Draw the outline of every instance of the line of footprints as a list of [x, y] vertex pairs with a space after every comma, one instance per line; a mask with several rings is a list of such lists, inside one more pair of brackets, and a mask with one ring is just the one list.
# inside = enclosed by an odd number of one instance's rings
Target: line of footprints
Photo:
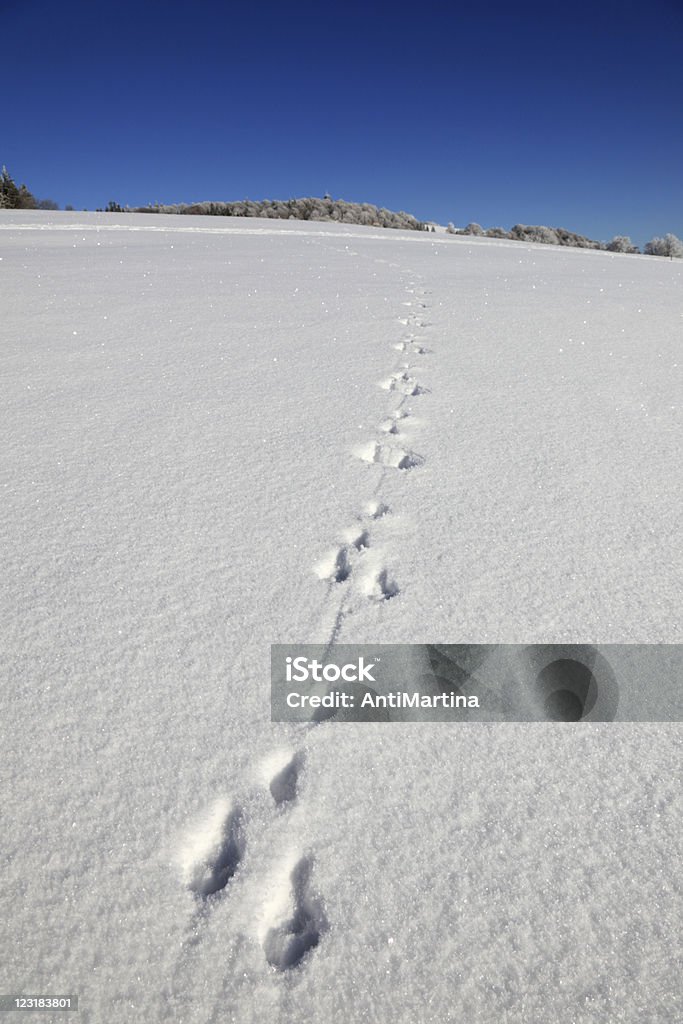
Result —
[[[353, 453], [364, 462], [378, 465], [389, 470], [410, 471], [424, 464], [425, 458], [401, 444], [412, 413], [411, 400], [428, 393], [429, 389], [422, 385], [416, 374], [417, 367], [413, 361], [430, 354], [432, 350], [423, 345], [417, 333], [430, 325], [425, 320], [425, 291], [412, 284], [405, 290], [411, 297], [402, 304], [411, 310], [397, 320], [407, 330], [406, 336], [391, 346], [405, 357], [388, 378], [379, 382], [379, 387], [392, 396], [392, 406], [380, 423], [378, 430], [379, 437], [357, 447]], [[391, 508], [385, 502], [373, 500], [367, 504], [357, 523], [343, 533], [340, 545], [326, 554], [313, 569], [320, 579], [332, 584], [343, 584], [354, 574], [358, 574], [360, 590], [370, 601], [383, 602], [392, 599], [400, 593], [400, 588], [387, 569], [366, 556], [371, 546], [371, 532], [372, 522], [391, 514]]]
[[[288, 972], [302, 965], [329, 928], [321, 899], [313, 884], [314, 857], [308, 853], [296, 853], [282, 859], [278, 869], [265, 887], [257, 935], [265, 960], [277, 972]], [[230, 885], [248, 856], [247, 812], [244, 805], [221, 797], [186, 834], [176, 857], [183, 882], [194, 897], [200, 917], [216, 908], [229, 895]], [[370, 441], [354, 452], [363, 461], [396, 471], [409, 471], [424, 464], [424, 457], [400, 445], [407, 420], [412, 416], [410, 400], [426, 393], [409, 362], [404, 362], [379, 386], [393, 397], [393, 406], [378, 427], [383, 439]], [[364, 559], [370, 566], [371, 524], [391, 514], [391, 507], [378, 499], [368, 503], [358, 523], [344, 534], [342, 544], [328, 553], [316, 567], [317, 576], [333, 585], [346, 583]], [[277, 750], [264, 765], [264, 781], [276, 815], [289, 814], [298, 800], [305, 759], [303, 751]], [[407, 337], [392, 346], [406, 358], [423, 357], [430, 352], [414, 334], [428, 325], [423, 321], [424, 292], [412, 285], [406, 290], [414, 296], [404, 304], [417, 310], [399, 318], [399, 323], [408, 329]], [[362, 590], [372, 601], [387, 601], [399, 595], [399, 587], [387, 569], [375, 563], [361, 583]]]
[[[264, 897], [256, 934], [266, 960], [276, 971], [285, 972], [298, 967], [309, 952], [317, 946], [328, 927], [322, 903], [313, 886], [314, 858], [308, 854], [294, 854], [281, 860], [278, 871], [264, 888]], [[178, 861], [184, 885], [193, 893], [200, 910], [213, 909], [228, 896], [231, 881], [238, 873], [248, 853], [246, 817], [245, 808], [226, 799], [218, 799], [202, 820], [187, 833], [179, 852]], [[304, 761], [303, 751], [280, 750], [271, 755], [266, 765], [268, 790], [277, 811], [286, 814], [297, 802]]]

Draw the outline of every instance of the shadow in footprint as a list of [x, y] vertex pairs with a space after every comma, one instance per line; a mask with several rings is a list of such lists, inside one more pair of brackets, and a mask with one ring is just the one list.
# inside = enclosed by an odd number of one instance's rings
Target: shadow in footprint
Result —
[[383, 569], [380, 573], [377, 579], [378, 595], [380, 600], [389, 600], [397, 596], [400, 592], [398, 585], [390, 576], [387, 569]]
[[348, 578], [351, 572], [351, 568], [348, 555], [348, 551], [346, 547], [342, 547], [338, 553], [335, 561], [332, 578], [335, 583], [344, 583]]
[[270, 780], [270, 792], [276, 805], [281, 806], [291, 802], [296, 798], [298, 791], [299, 778], [304, 764], [304, 755], [298, 751], [283, 768]]
[[399, 428], [396, 420], [390, 418], [383, 421], [380, 425], [380, 429], [385, 433], [393, 435], [399, 435]]
[[422, 457], [411, 452], [404, 452], [397, 464], [397, 468], [400, 470], [407, 470], [421, 466], [425, 462]]
[[353, 541], [353, 547], [359, 552], [370, 547], [370, 536], [368, 530], [363, 530]]
[[291, 874], [293, 909], [291, 916], [277, 926], [269, 930], [264, 940], [263, 947], [266, 958], [271, 966], [280, 971], [286, 971], [298, 967], [308, 952], [317, 946], [323, 933], [327, 930], [328, 924], [321, 905], [311, 889], [311, 876], [314, 862], [312, 858], [303, 857], [296, 865]]
[[243, 811], [239, 808], [234, 808], [227, 817], [221, 827], [215, 843], [209, 853], [196, 864], [188, 886], [200, 899], [205, 899], [224, 889], [235, 874], [243, 857], [245, 848], [243, 824]]

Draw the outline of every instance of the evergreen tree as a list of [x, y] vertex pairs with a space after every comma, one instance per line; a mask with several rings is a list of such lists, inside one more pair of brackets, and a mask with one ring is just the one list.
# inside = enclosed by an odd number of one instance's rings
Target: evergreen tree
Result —
[[0, 177], [0, 208], [9, 209], [16, 209], [18, 205], [19, 191], [14, 181], [4, 165]]
[[24, 183], [19, 187], [18, 194], [17, 208], [25, 210], [28, 209], [36, 209], [36, 201], [34, 196], [28, 189]]
[[36, 199], [24, 184], [18, 187], [5, 166], [3, 166], [0, 176], [0, 208], [9, 209], [34, 209], [36, 205]]

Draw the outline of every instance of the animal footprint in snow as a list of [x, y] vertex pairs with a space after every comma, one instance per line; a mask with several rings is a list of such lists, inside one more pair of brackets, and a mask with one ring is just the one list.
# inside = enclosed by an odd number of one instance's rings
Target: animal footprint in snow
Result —
[[393, 347], [394, 349], [403, 353], [409, 353], [413, 355], [422, 355], [422, 356], [430, 354], [432, 350], [424, 346], [413, 340], [409, 340], [396, 343]]
[[330, 552], [316, 565], [314, 570], [319, 579], [337, 583], [343, 583], [350, 577], [352, 568], [351, 559], [353, 552], [359, 552], [371, 546], [368, 530], [359, 531], [352, 529], [347, 532], [348, 542]]
[[381, 602], [390, 600], [397, 596], [401, 589], [385, 567], [376, 575], [368, 577], [365, 583], [364, 589], [367, 597], [376, 602]]
[[370, 547], [370, 538], [369, 533], [366, 529], [359, 532], [352, 528], [347, 531], [347, 536], [351, 547], [357, 551], [361, 551]]
[[347, 580], [351, 572], [351, 568], [348, 547], [344, 545], [328, 553], [314, 568], [314, 570], [319, 579], [341, 584]]
[[223, 889], [235, 874], [243, 857], [245, 848], [242, 811], [228, 800], [220, 799], [214, 805], [205, 818], [188, 832], [178, 858], [184, 883], [197, 896], [204, 899]]
[[390, 506], [382, 502], [376, 501], [369, 501], [365, 507], [366, 513], [372, 520], [377, 520], [391, 513], [391, 509]]
[[278, 807], [291, 803], [297, 798], [301, 774], [304, 766], [304, 751], [292, 751], [286, 748], [274, 752], [264, 763], [262, 770], [264, 779], [268, 785], [271, 796]]
[[380, 429], [385, 433], [396, 435], [400, 432], [396, 420], [392, 418], [388, 418], [380, 424]]
[[394, 392], [398, 392], [407, 396], [414, 397], [423, 394], [428, 393], [428, 389], [419, 384], [406, 370], [401, 370], [393, 373], [387, 380], [380, 382], [380, 387], [384, 390]]
[[313, 891], [311, 877], [314, 863], [312, 858], [305, 856], [297, 860], [287, 877], [281, 880], [273, 888], [270, 901], [265, 910], [261, 931], [261, 943], [266, 958], [271, 966], [280, 971], [291, 970], [300, 964], [308, 952], [317, 946], [328, 925], [321, 903]]
[[420, 466], [425, 462], [424, 458], [416, 453], [404, 449], [385, 446], [377, 442], [371, 442], [356, 449], [355, 455], [362, 460], [369, 463], [378, 464], [401, 470], [408, 470]]
[[397, 409], [380, 424], [380, 429], [385, 433], [393, 435], [400, 435], [399, 423], [409, 418], [411, 414], [402, 409]]

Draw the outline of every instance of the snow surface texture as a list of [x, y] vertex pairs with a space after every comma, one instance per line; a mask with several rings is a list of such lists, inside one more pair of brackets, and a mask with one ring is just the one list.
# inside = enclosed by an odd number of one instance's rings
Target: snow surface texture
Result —
[[269, 720], [270, 642], [680, 642], [680, 354], [683, 266], [680, 262], [465, 238], [291, 223], [20, 212], [0, 214], [3, 456], [2, 753], [1, 992], [79, 993], [81, 1022], [399, 1022], [668, 1024], [681, 1019], [678, 725], [272, 725]]

